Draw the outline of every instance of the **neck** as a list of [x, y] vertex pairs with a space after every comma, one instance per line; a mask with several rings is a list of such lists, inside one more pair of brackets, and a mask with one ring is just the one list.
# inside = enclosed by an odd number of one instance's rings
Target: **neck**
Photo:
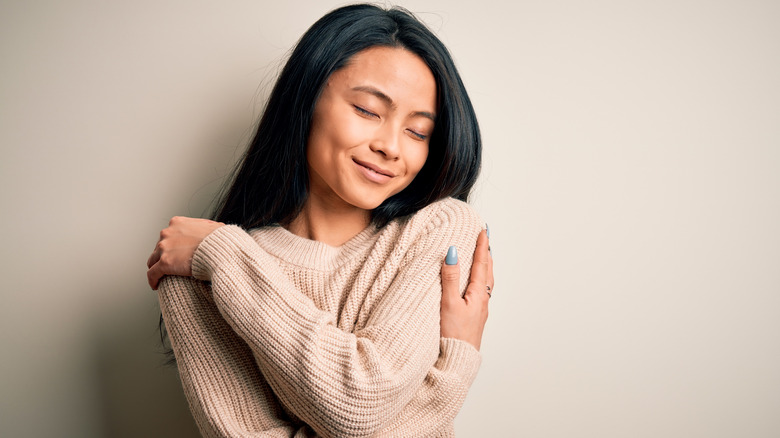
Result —
[[295, 235], [309, 239], [322, 242], [331, 246], [337, 247], [342, 245], [370, 225], [370, 212], [341, 202], [330, 202], [311, 193], [308, 198], [301, 212], [286, 228]]

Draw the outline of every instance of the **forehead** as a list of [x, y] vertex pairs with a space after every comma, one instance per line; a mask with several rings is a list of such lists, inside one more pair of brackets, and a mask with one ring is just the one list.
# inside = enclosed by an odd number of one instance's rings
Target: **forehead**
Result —
[[421, 58], [415, 54], [403, 48], [383, 47], [373, 47], [362, 51], [353, 56], [345, 67], [333, 73], [328, 82], [328, 86], [347, 91], [360, 87], [370, 86], [378, 89], [389, 96], [398, 106], [413, 106], [416, 111], [435, 111], [437, 90], [435, 79], [432, 72]]

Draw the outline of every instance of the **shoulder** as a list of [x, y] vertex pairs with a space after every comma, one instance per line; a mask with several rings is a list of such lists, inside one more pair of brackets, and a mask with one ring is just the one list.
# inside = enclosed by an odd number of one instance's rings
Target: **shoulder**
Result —
[[468, 203], [452, 198], [444, 198], [429, 205], [408, 217], [407, 227], [409, 231], [418, 230], [424, 234], [437, 230], [442, 231], [449, 228], [463, 231], [472, 229], [477, 230], [484, 228], [484, 223], [477, 212]]
[[388, 225], [396, 230], [393, 234], [394, 246], [404, 252], [406, 257], [416, 258], [425, 253], [444, 254], [449, 246], [456, 245], [459, 249], [474, 248], [479, 231], [485, 228], [485, 224], [475, 210], [468, 203], [452, 198], [445, 198], [429, 205], [414, 214], [398, 220]]

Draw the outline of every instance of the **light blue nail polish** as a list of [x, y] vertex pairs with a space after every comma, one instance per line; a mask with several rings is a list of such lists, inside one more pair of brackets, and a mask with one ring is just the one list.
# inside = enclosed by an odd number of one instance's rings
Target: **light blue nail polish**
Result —
[[454, 246], [450, 246], [447, 253], [445, 260], [445, 264], [448, 265], [455, 265], [458, 263], [458, 259], [457, 248]]
[[486, 222], [486, 233], [488, 238], [490, 238], [490, 233], [488, 224]]

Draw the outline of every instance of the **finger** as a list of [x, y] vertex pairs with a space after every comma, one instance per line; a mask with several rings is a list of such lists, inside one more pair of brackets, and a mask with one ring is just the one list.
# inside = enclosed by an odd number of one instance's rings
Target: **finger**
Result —
[[460, 269], [457, 258], [457, 248], [452, 245], [449, 249], [441, 270], [442, 292], [442, 301], [461, 299], [459, 284], [460, 274]]
[[153, 290], [157, 290], [159, 281], [163, 274], [162, 273], [161, 268], [159, 263], [155, 263], [147, 272], [147, 279], [150, 286]]
[[486, 291], [487, 281], [487, 269], [489, 261], [488, 240], [485, 229], [478, 236], [469, 282], [465, 295], [479, 296], [484, 295], [487, 297]]
[[488, 256], [487, 271], [487, 285], [491, 287], [491, 296], [495, 287], [495, 281], [493, 271], [493, 259], [492, 252], [489, 252]]
[[158, 261], [159, 261], [161, 253], [161, 249], [158, 241], [158, 244], [156, 245], [154, 250], [150, 256], [147, 261], [147, 267], [150, 268]]

